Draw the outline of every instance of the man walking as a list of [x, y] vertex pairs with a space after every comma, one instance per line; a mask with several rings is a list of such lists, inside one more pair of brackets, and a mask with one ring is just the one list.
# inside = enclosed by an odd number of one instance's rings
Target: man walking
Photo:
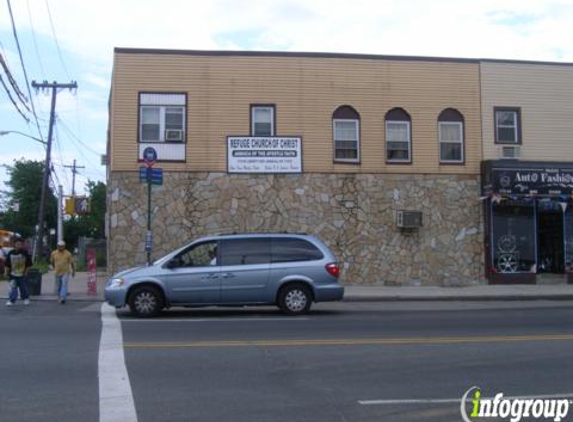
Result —
[[60, 304], [65, 304], [68, 292], [68, 284], [70, 276], [75, 277], [75, 265], [71, 253], [65, 249], [65, 242], [60, 240], [57, 244], [57, 249], [51, 253], [51, 264], [54, 268], [55, 272], [55, 279], [57, 287], [59, 300]]
[[5, 263], [6, 271], [10, 281], [10, 287], [9, 298], [5, 305], [12, 306], [17, 300], [19, 290], [21, 299], [23, 300], [25, 305], [29, 305], [29, 293], [26, 279], [25, 277], [28, 270], [32, 263], [30, 254], [23, 248], [23, 243], [21, 239], [17, 239], [15, 242], [15, 248], [7, 254]]

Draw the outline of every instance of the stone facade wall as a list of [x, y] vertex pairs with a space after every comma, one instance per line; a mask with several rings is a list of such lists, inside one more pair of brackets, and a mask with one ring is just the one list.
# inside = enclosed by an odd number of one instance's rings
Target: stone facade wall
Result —
[[[231, 175], [224, 173], [190, 173], [164, 172], [164, 185], [152, 187], [152, 222], [154, 241], [153, 257], [156, 258], [197, 237], [208, 234], [235, 232], [303, 232], [317, 234], [336, 254], [343, 269], [341, 281], [345, 283], [383, 283], [389, 285], [464, 285], [484, 282], [483, 223], [478, 176], [361, 174]], [[144, 242], [147, 223], [147, 186], [139, 182], [138, 173], [112, 172], [108, 186], [109, 249], [108, 270], [112, 272], [145, 262]], [[404, 231], [395, 226], [395, 212], [400, 209], [423, 211], [423, 227], [413, 231]]]

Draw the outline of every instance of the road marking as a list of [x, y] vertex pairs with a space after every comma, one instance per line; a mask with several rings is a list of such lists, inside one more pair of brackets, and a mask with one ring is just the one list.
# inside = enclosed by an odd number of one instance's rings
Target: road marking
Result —
[[102, 322], [102, 328], [99, 351], [98, 369], [99, 385], [99, 408], [100, 422], [138, 422], [128, 373], [125, 364], [121, 323], [116, 315], [115, 309], [106, 303], [101, 306]]
[[215, 317], [213, 318], [200, 318], [178, 319], [166, 318], [144, 319], [121, 319], [121, 323], [128, 322], [176, 322], [248, 322], [281, 321], [307, 321], [311, 319], [307, 317], [298, 317], [294, 318], [290, 317], [276, 317], [272, 318], [258, 317], [243, 317], [239, 318], [231, 317]]
[[[455, 398], [437, 399], [433, 398], [425, 399], [397, 399], [375, 400], [358, 400], [359, 405], [397, 405], [420, 404], [460, 404], [462, 399], [461, 397], [459, 398]], [[557, 393], [555, 394], [534, 395], [528, 396], [504, 396], [504, 399], [511, 400], [539, 400], [562, 399], [569, 399], [573, 398], [573, 393]], [[495, 397], [482, 397], [482, 399], [493, 400]], [[473, 399], [467, 398], [465, 402], [472, 402]]]
[[495, 342], [538, 341], [569, 341], [573, 340], [573, 334], [565, 334], [561, 335], [541, 335], [519, 336], [492, 336], [458, 337], [414, 338], [392, 338], [370, 339], [342, 339], [294, 340], [226, 340], [220, 341], [216, 340], [185, 342], [128, 342], [124, 343], [124, 347], [133, 348], [187, 348], [222, 347], [244, 347], [248, 346], [271, 347], [307, 346], [382, 345], [399, 345], [422, 344], [449, 344], [472, 343]]

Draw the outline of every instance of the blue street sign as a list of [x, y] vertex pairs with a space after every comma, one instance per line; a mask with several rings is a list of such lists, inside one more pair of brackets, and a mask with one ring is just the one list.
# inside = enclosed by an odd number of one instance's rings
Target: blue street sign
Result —
[[147, 182], [147, 173], [148, 167], [140, 167], [139, 170], [139, 176], [140, 182]]
[[163, 185], [163, 168], [159, 168], [139, 167], [139, 176], [140, 182], [145, 183], [150, 183], [154, 185]]
[[161, 168], [151, 168], [151, 183], [155, 185], [162, 185], [163, 181], [163, 169]]
[[143, 152], [143, 160], [148, 166], [152, 166], [157, 160], [157, 154], [156, 150], [152, 147], [146, 147]]

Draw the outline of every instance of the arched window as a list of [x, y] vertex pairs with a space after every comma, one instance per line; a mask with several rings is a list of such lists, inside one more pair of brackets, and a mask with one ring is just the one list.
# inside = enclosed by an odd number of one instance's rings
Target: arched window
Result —
[[464, 163], [464, 122], [463, 115], [458, 111], [452, 108], [447, 108], [442, 111], [438, 117], [439, 137], [440, 163], [448, 163], [457, 164]]
[[402, 108], [394, 108], [387, 112], [385, 119], [386, 145], [386, 161], [389, 163], [412, 163], [411, 129], [411, 119], [409, 114]]
[[357, 111], [350, 106], [345, 105], [337, 108], [334, 112], [332, 117], [333, 123], [334, 160], [337, 162], [343, 162], [356, 163], [360, 162], [360, 117]]

